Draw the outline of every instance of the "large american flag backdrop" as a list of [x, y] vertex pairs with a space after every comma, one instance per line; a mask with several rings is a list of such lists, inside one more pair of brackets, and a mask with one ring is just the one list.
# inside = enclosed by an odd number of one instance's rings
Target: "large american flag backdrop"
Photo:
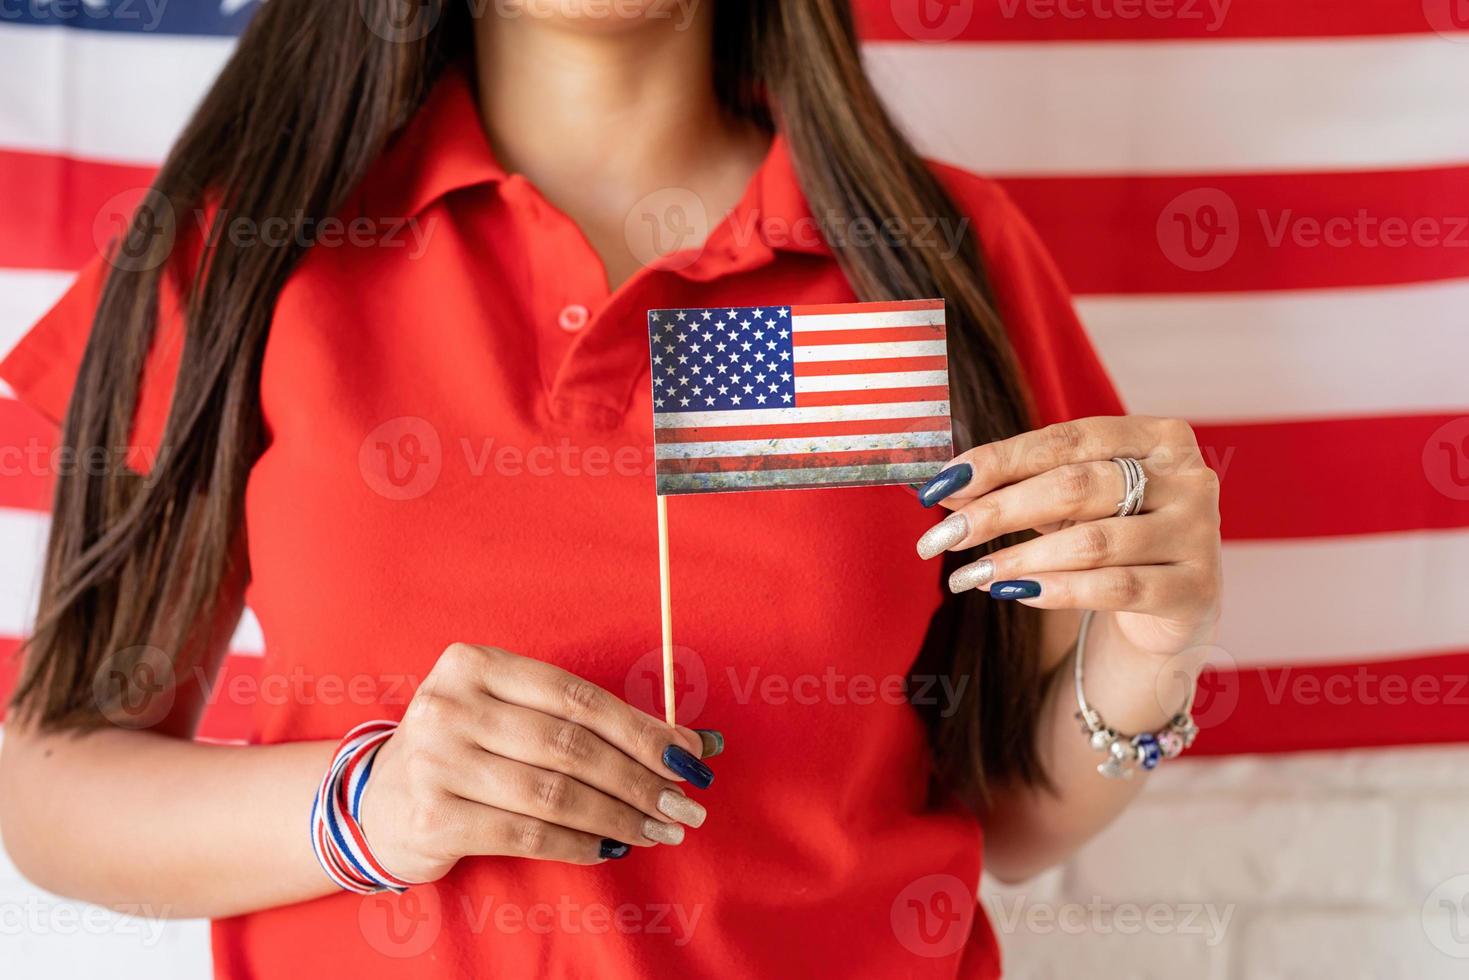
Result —
[[[1227, 608], [1218, 661], [1201, 704], [1200, 751], [1222, 753], [1459, 740], [1469, 737], [1469, 131], [1469, 3], [1447, 0], [863, 0], [861, 13], [872, 75], [926, 154], [998, 177], [1038, 228], [1077, 295], [1081, 315], [1132, 410], [1190, 418], [1223, 482]], [[254, 8], [248, 0], [35, 2], [0, 5], [0, 59], [8, 93], [0, 103], [0, 351], [56, 299], [150, 176]], [[45, 525], [53, 428], [0, 392], [0, 623], [6, 650], [26, 628]], [[221, 685], [253, 674], [262, 641], [247, 617]], [[208, 736], [239, 737], [245, 718], [223, 699], [207, 719]]]

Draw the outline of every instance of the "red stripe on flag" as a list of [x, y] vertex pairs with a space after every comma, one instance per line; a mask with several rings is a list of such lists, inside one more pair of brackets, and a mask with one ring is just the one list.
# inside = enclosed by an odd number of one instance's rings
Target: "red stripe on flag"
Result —
[[807, 346], [845, 344], [943, 340], [946, 336], [944, 325], [924, 325], [917, 326], [846, 330], [806, 331], [799, 333], [795, 346]]
[[947, 417], [908, 418], [755, 425], [722, 426], [705, 424], [698, 427], [655, 430], [655, 442], [660, 444], [711, 441], [720, 441], [874, 434], [928, 431], [948, 431], [952, 425]]
[[949, 399], [949, 388], [945, 385], [919, 387], [863, 390], [857, 391], [801, 392], [796, 395], [797, 407], [819, 407], [918, 401], [943, 401]]
[[738, 471], [760, 471], [892, 464], [948, 460], [951, 452], [947, 446], [916, 448], [797, 454], [760, 454], [748, 456], [716, 457], [689, 459], [664, 459], [656, 461], [659, 473], [714, 473]]
[[1194, 710], [1202, 730], [1192, 752], [1203, 755], [1340, 749], [1370, 746], [1469, 741], [1469, 651], [1454, 651], [1379, 662], [1275, 667], [1236, 671], [1205, 671]]
[[1125, 0], [1001, 0], [983, 3], [963, 2], [932, 3], [927, 0], [857, 0], [856, 9], [861, 36], [868, 41], [1086, 41], [1360, 36], [1426, 33], [1449, 22], [1450, 0], [1443, 1], [1440, 23], [1431, 24], [1420, 0], [1210, 0], [1175, 0], [1159, 3], [1138, 3]]
[[947, 358], [942, 355], [929, 355], [857, 360], [803, 362], [798, 359], [794, 367], [794, 376], [799, 377], [918, 371], [947, 370]]
[[1400, 171], [1127, 177], [1006, 178], [1001, 183], [1037, 228], [1074, 292], [1116, 294], [1352, 287], [1469, 277], [1469, 166]]
[[912, 300], [908, 301], [876, 302], [865, 302], [807, 305], [790, 307], [791, 317], [804, 316], [846, 314], [869, 314], [874, 313], [940, 310], [944, 308], [944, 300]]
[[1206, 462], [1221, 474], [1221, 505], [1224, 537], [1231, 540], [1299, 538], [1469, 527], [1469, 460], [1457, 446], [1458, 456], [1442, 449], [1434, 435], [1455, 416], [1416, 416], [1228, 425], [1210, 424], [1195, 426]]
[[21, 665], [21, 660], [19, 656], [20, 639], [12, 637], [0, 637], [0, 720], [4, 719], [11, 695], [18, 683]]
[[[105, 242], [117, 231], [113, 222], [137, 203], [153, 177], [154, 169], [0, 149], [0, 213], [6, 217], [0, 224], [0, 268], [75, 270], [98, 253], [97, 235]], [[122, 194], [127, 204], [111, 203]]]

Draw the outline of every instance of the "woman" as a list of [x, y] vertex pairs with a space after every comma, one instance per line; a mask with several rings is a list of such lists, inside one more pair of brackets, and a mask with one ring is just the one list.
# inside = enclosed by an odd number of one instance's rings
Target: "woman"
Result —
[[[4, 743], [1, 820], [15, 862], [42, 887], [99, 902], [212, 919], [219, 976], [404, 976], [996, 976], [998, 943], [973, 904], [981, 864], [1010, 881], [1054, 864], [1121, 812], [1143, 779], [1103, 780], [1069, 682], [1082, 610], [1098, 610], [1085, 645], [1085, 697], [1114, 732], [1164, 732], [1189, 693], [1218, 608], [1217, 486], [1183, 423], [1123, 416], [1040, 244], [1000, 191], [983, 179], [921, 162], [884, 115], [860, 69], [847, 8], [841, 1], [431, 6], [405, 21], [392, 4], [277, 0], [263, 7], [158, 177], [131, 229], [3, 364], [18, 395], [64, 421], [68, 447], [131, 445], [130, 470], [80, 472], [60, 480], [40, 614]], [[683, 700], [677, 730], [654, 718], [647, 677], [658, 645], [645, 310], [672, 307], [946, 297], [956, 429], [968, 449], [918, 495], [953, 512], [938, 525], [903, 487], [681, 497], [670, 506]], [[307, 811], [344, 732], [375, 717], [396, 721], [355, 798], [367, 851], [403, 895], [343, 893], [314, 858]], [[258, 695], [214, 686], [224, 647], [247, 599], [267, 640]], [[249, 700], [250, 746], [190, 742], [206, 701]], [[1150, 482], [1127, 500], [1128, 463], [1138, 457]], [[360, 235], [327, 237], [331, 217]]]

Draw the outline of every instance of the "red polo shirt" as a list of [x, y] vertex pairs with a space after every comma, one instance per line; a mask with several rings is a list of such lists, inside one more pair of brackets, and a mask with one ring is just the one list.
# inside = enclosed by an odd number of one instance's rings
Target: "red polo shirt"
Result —
[[[817, 239], [783, 142], [776, 141], [738, 206], [697, 253], [645, 269], [612, 293], [589, 242], [521, 175], [502, 172], [486, 143], [467, 80], [451, 72], [369, 178], [343, 216], [378, 219], [377, 234], [411, 216], [419, 234], [402, 233], [399, 246], [344, 240], [311, 248], [278, 300], [259, 392], [270, 439], [248, 482], [249, 601], [265, 633], [263, 676], [282, 679], [286, 698], [260, 695], [253, 708], [255, 742], [334, 738], [365, 718], [399, 715], [416, 682], [452, 640], [492, 644], [559, 664], [656, 713], [659, 616], [645, 310], [657, 307], [833, 303], [855, 299], [827, 246]], [[900, 687], [941, 594], [938, 565], [917, 559], [913, 542], [935, 519], [904, 487], [679, 496], [669, 503], [681, 723], [723, 729], [729, 742], [705, 801], [711, 817], [680, 846], [636, 850], [626, 859], [588, 868], [516, 859], [466, 859], [444, 880], [397, 897], [343, 895], [219, 922], [213, 928], [219, 977], [461, 977], [996, 976], [997, 942], [975, 905], [982, 835], [971, 814], [924, 804], [930, 762], [923, 732]], [[1052, 265], [1029, 227], [995, 184], [949, 168], [935, 168], [975, 225], [1006, 324], [1028, 375], [1040, 422], [1120, 410]], [[62, 414], [101, 280], [96, 265], [0, 367], [17, 392], [54, 418]], [[136, 441], [155, 447], [178, 349], [177, 316], [169, 312], [147, 376]]]

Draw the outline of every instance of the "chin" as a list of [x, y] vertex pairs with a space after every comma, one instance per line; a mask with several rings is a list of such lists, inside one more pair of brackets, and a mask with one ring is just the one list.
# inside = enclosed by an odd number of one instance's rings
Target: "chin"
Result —
[[614, 34], [644, 27], [660, 22], [678, 25], [687, 21], [682, 9], [692, 0], [574, 0], [490, 0], [486, 10], [489, 15], [531, 19], [558, 28], [589, 34]]

